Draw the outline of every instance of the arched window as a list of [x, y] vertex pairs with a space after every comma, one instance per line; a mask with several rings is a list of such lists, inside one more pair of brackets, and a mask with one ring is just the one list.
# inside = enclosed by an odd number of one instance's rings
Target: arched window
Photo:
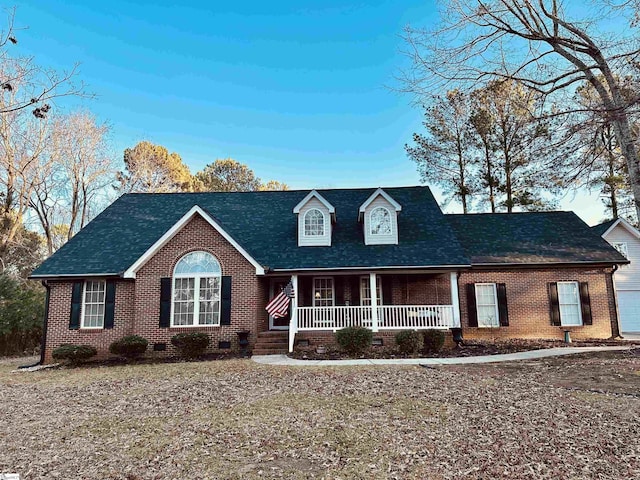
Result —
[[372, 210], [370, 214], [370, 231], [371, 235], [392, 235], [392, 230], [391, 215], [388, 209], [384, 207], [377, 207]]
[[172, 326], [220, 325], [221, 289], [221, 266], [215, 257], [209, 253], [201, 251], [195, 251], [187, 254], [180, 259], [174, 268], [173, 279]]
[[311, 209], [306, 212], [304, 219], [304, 236], [324, 236], [325, 232], [324, 218], [324, 214], [320, 210], [316, 209]]

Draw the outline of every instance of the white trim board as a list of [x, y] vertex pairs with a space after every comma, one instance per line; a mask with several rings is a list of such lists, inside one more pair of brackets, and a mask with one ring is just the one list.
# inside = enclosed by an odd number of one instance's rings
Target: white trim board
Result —
[[402, 211], [402, 206], [397, 202], [388, 194], [381, 188], [379, 188], [368, 197], [368, 198], [359, 208], [359, 213], [364, 213], [367, 207], [379, 196], [381, 196], [391, 204], [397, 212]]
[[640, 239], [640, 232], [625, 220], [622, 218], [618, 218], [600, 237], [604, 238], [619, 224], [627, 230], [631, 234], [636, 238]]
[[318, 199], [329, 211], [330, 215], [335, 215], [335, 207], [331, 204], [314, 189], [310, 192], [294, 207], [293, 212], [295, 214], [299, 214], [302, 207], [307, 204], [310, 199], [314, 197]]
[[156, 253], [167, 243], [197, 214], [204, 219], [219, 233], [248, 261], [256, 268], [256, 275], [265, 275], [264, 268], [236, 241], [208, 214], [199, 206], [195, 205], [182, 217], [161, 237], [140, 257], [123, 273], [123, 278], [135, 278], [138, 270]]

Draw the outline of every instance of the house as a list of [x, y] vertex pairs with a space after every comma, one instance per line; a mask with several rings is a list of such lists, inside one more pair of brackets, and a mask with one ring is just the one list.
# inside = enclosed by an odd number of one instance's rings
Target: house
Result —
[[[575, 338], [607, 338], [618, 334], [612, 274], [617, 265], [629, 262], [571, 212], [459, 215], [443, 215], [428, 187], [395, 188], [224, 193], [129, 194], [119, 198], [31, 274], [47, 287], [46, 337], [42, 360], [50, 362], [52, 349], [63, 343], [92, 344], [105, 355], [111, 342], [131, 333], [148, 338], [154, 351], [172, 353], [170, 338], [178, 332], [206, 331], [214, 350], [237, 344], [237, 332], [248, 330], [254, 351], [291, 350], [297, 341], [306, 340], [312, 344], [332, 342], [335, 330], [355, 324], [371, 328], [378, 340], [388, 344], [397, 330], [462, 328], [466, 338], [562, 338], [564, 329], [572, 331]], [[272, 319], [264, 309], [270, 298], [291, 281], [295, 294], [288, 319]]]
[[614, 277], [620, 325], [620, 331], [625, 332], [640, 332], [640, 232], [625, 220], [620, 218], [592, 227], [593, 231], [598, 234], [630, 261], [629, 265], [623, 265], [615, 272]]

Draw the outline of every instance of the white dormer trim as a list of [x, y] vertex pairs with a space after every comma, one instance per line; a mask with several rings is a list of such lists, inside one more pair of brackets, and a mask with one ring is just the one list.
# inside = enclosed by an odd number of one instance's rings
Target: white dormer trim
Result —
[[141, 256], [124, 272], [123, 277], [135, 279], [137, 271], [181, 230], [197, 213], [219, 233], [250, 263], [255, 267], [256, 275], [264, 275], [265, 271], [263, 267], [234, 239], [206, 212], [196, 204], [168, 230]]
[[614, 230], [617, 225], [621, 225], [623, 227], [632, 235], [636, 238], [640, 239], [640, 232], [634, 227], [622, 218], [618, 218], [600, 237], [605, 238], [610, 232]]
[[381, 196], [395, 209], [396, 213], [400, 212], [402, 210], [402, 206], [381, 188], [379, 188], [371, 194], [359, 208], [358, 221], [362, 221], [365, 211], [375, 199], [379, 196]]
[[335, 215], [335, 207], [332, 205], [314, 189], [308, 194], [294, 207], [293, 212], [295, 214], [299, 214], [302, 207], [304, 207], [309, 201], [311, 199], [315, 197], [326, 207], [331, 215]]

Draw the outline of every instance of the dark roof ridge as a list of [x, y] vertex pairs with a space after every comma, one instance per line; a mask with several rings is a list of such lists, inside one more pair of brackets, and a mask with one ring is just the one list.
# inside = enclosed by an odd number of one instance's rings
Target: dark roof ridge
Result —
[[374, 191], [380, 188], [381, 190], [392, 189], [429, 189], [429, 186], [415, 185], [408, 186], [379, 186], [348, 188], [324, 188], [320, 187], [283, 190], [265, 190], [243, 191], [215, 191], [193, 192], [130, 192], [122, 194], [121, 196], [156, 196], [165, 195], [169, 196], [176, 195], [193, 195], [216, 194], [274, 194], [316, 191], [328, 192], [341, 191]]
[[537, 211], [515, 212], [482, 212], [460, 213], [446, 213], [443, 215], [450, 216], [469, 216], [492, 215], [500, 216], [509, 215], [537, 214], [550, 214], [567, 213], [576, 215], [574, 211], [568, 210], [553, 210], [549, 211]]

